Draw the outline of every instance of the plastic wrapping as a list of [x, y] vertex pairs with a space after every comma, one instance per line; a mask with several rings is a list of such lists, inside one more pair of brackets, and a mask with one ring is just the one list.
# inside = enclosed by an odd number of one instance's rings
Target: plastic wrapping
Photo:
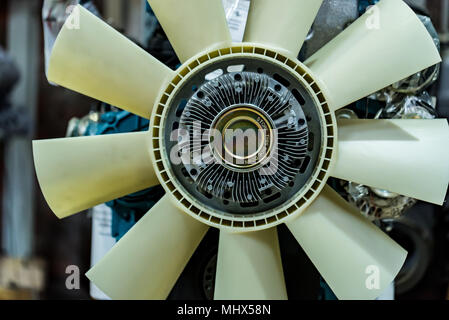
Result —
[[434, 107], [432, 97], [425, 91], [418, 95], [408, 95], [399, 99], [395, 101], [394, 95], [391, 95], [387, 102], [387, 106], [379, 112], [376, 118], [389, 119], [434, 119], [437, 117], [437, 113]]
[[[372, 98], [386, 103], [386, 107], [380, 110], [375, 117], [377, 119], [435, 119], [437, 116], [431, 96], [424, 90], [436, 81], [439, 75], [440, 65], [438, 64], [415, 74], [373, 94]], [[415, 204], [418, 200], [381, 189], [371, 188], [367, 186], [351, 182], [342, 181], [349, 202], [356, 206], [367, 217], [371, 220], [386, 219], [395, 219], [401, 216], [404, 212]], [[419, 16], [432, 38], [437, 48], [440, 49], [440, 41], [437, 33], [429, 17]], [[338, 118], [348, 118], [346, 113]]]
[[[403, 215], [405, 211], [414, 205], [418, 200], [382, 189], [373, 188], [360, 184], [343, 180], [339, 180], [341, 185], [345, 191], [345, 198], [353, 205], [358, 208], [361, 213], [371, 221], [387, 219], [395, 219]], [[339, 109], [336, 113], [338, 119], [358, 119], [356, 113], [350, 109]], [[390, 114], [386, 117], [393, 116], [394, 115]], [[404, 102], [404, 100], [400, 100], [400, 102]]]
[[250, 5], [250, 0], [222, 0], [226, 15], [226, 17], [231, 34], [232, 40], [234, 42], [242, 42], [244, 36]]

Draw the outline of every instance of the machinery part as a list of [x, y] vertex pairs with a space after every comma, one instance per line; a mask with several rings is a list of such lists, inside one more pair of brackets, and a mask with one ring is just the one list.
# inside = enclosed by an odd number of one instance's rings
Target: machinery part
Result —
[[397, 294], [404, 294], [412, 289], [422, 280], [431, 261], [433, 249], [433, 239], [426, 226], [419, 225], [414, 221], [406, 216], [402, 219], [400, 219], [393, 222], [392, 230], [388, 234], [404, 247], [409, 253], [405, 262], [395, 281], [395, 283]]
[[214, 298], [215, 284], [216, 275], [217, 261], [217, 255], [214, 255], [210, 260], [206, 266], [204, 271], [203, 280], [203, 289], [207, 300], [213, 300]]
[[449, 93], [446, 89], [449, 85], [449, 48], [446, 48], [443, 52], [443, 62], [441, 68], [441, 74], [438, 93], [439, 111], [442, 117], [449, 117]]
[[89, 114], [81, 118], [73, 118], [69, 121], [66, 132], [66, 137], [74, 137], [94, 135], [96, 131], [96, 127], [100, 120], [101, 114], [97, 112], [90, 112]]
[[[397, 274], [405, 258], [406, 252], [325, 185], [329, 176], [336, 173], [334, 166], [346, 174], [341, 155], [336, 159], [336, 148], [339, 144], [334, 110], [440, 61], [436, 47], [419, 19], [401, 0], [383, 0], [372, 10], [381, 12], [382, 29], [373, 31], [369, 27], [370, 14], [363, 17], [328, 45], [314, 55], [306, 65], [298, 62], [293, 54], [283, 55], [290, 49], [279, 50], [270, 46], [270, 38], [262, 44], [245, 44], [222, 47], [228, 36], [216, 40], [214, 35], [206, 41], [213, 49], [201, 52], [205, 39], [194, 45], [172, 35], [182, 61], [186, 52], [196, 51], [176, 72], [168, 71], [151, 57], [146, 57], [91, 14], [80, 8], [82, 19], [91, 31], [62, 29], [53, 53], [55, 64], [50, 68], [57, 75], [65, 75], [64, 82], [76, 90], [90, 93], [100, 98], [108, 93], [123, 102], [135, 96], [151, 98], [135, 109], [148, 112], [152, 109], [151, 125], [143, 144], [133, 142], [130, 135], [111, 135], [106, 138], [131, 146], [110, 148], [97, 137], [89, 137], [88, 142], [80, 139], [80, 144], [98, 147], [90, 159], [102, 160], [105, 155], [113, 159], [127, 158], [135, 168], [124, 168], [125, 174], [117, 184], [134, 180], [124, 178], [128, 173], [134, 179], [136, 171], [149, 183], [155, 174], [168, 194], [141, 219], [89, 273], [88, 277], [112, 298], [127, 299], [165, 299], [209, 226], [219, 228], [221, 234], [236, 242], [243, 232], [250, 242], [272, 266], [276, 266], [276, 241], [271, 237], [270, 252], [264, 251], [262, 244], [266, 230], [285, 222], [339, 299], [370, 299], [381, 293]], [[224, 106], [213, 101], [209, 95], [199, 89], [206, 85], [207, 75], [214, 79], [216, 69], [221, 69], [223, 78], [229, 80], [236, 93], [244, 76], [253, 78], [252, 61], [262, 64], [262, 74], [274, 79], [275, 91], [291, 92], [296, 100], [292, 104], [297, 119], [301, 121], [301, 114], [296, 102], [301, 105], [309, 128], [318, 127], [320, 132], [318, 158], [311, 171], [288, 200], [266, 211], [233, 213], [211, 207], [205, 200], [186, 188], [175, 173], [175, 164], [170, 159], [169, 138], [176, 125], [172, 119], [178, 110], [181, 118], [189, 101], [201, 100], [212, 108]], [[389, 149], [392, 144], [384, 139], [395, 126], [406, 130], [406, 136], [414, 145], [393, 143], [396, 148], [405, 148], [411, 160], [427, 151], [431, 155], [442, 149], [449, 132], [447, 123], [432, 119], [427, 126], [414, 120], [378, 121], [374, 124], [354, 120], [341, 128], [357, 127], [359, 136], [370, 139], [377, 149]], [[35, 144], [37, 172], [47, 198], [60, 204], [59, 212], [67, 215], [76, 213], [79, 208], [60, 195], [52, 182], [53, 173], [71, 156], [83, 163], [78, 150], [66, 151], [64, 159], [55, 157], [62, 145], [57, 141]], [[403, 186], [397, 181], [393, 191], [421, 194], [427, 199], [441, 202], [440, 196], [447, 187], [447, 169], [440, 164], [449, 162], [449, 154], [440, 152], [439, 158], [426, 159], [441, 176], [430, 186], [435, 195], [431, 196], [405, 179]], [[257, 109], [244, 104], [246, 114], [238, 106], [230, 120], [219, 115], [215, 124], [233, 125], [238, 120], [251, 129], [260, 124], [271, 140], [270, 114], [257, 103]], [[203, 11], [186, 10], [185, 6], [175, 7], [168, 4], [159, 8], [158, 16], [180, 18], [185, 10], [196, 26]], [[373, 266], [378, 267], [380, 286], [375, 290], [365, 284], [367, 270]], [[269, 277], [251, 278], [243, 285], [261, 287], [273, 282]], [[265, 265], [246, 265], [244, 273], [264, 274]], [[419, 49], [410, 59], [404, 59], [401, 52], [417, 45]], [[286, 21], [291, 21], [296, 12], [294, 2], [286, 2], [292, 10], [286, 10]], [[105, 172], [101, 183], [114, 181], [118, 167], [112, 172]], [[78, 203], [95, 205], [89, 194], [80, 194]], [[72, 66], [92, 66], [94, 70], [78, 68], [76, 73], [65, 71], [65, 64]], [[227, 28], [221, 12], [211, 19], [222, 26], [212, 28]], [[349, 180], [360, 178], [359, 169], [364, 166], [357, 163], [353, 175], [348, 173]], [[102, 201], [115, 195], [107, 189], [96, 197]], [[139, 156], [131, 159], [123, 156], [135, 146]], [[148, 76], [155, 88], [143, 87], [141, 78]], [[222, 290], [220, 298], [232, 298], [236, 291]], [[113, 69], [121, 71], [121, 78], [108, 81]], [[232, 89], [221, 93], [224, 100], [234, 97]], [[71, 173], [83, 174], [82, 165], [77, 164]], [[208, 15], [201, 26], [206, 31], [211, 20]], [[314, 106], [315, 116], [304, 111], [308, 105]], [[230, 100], [225, 106], [230, 108], [243, 102]], [[278, 31], [288, 33], [289, 26], [277, 25]], [[112, 49], [121, 50], [114, 58], [106, 54]], [[162, 22], [163, 26], [172, 34], [174, 25]], [[184, 108], [175, 102], [180, 97], [186, 97]], [[423, 146], [429, 135], [436, 137], [427, 147]], [[77, 45], [79, 57], [70, 50], [74, 41]], [[277, 273], [276, 293], [283, 286]], [[377, 73], [378, 68], [392, 71], [383, 76]], [[74, 187], [75, 178], [69, 182], [65, 176], [66, 184], [59, 185]], [[245, 287], [240, 292], [246, 292], [249, 299], [254, 293]], [[356, 46], [350, 51], [346, 46], [346, 40]], [[153, 167], [147, 167], [149, 149]], [[372, 65], [364, 65], [365, 58], [372, 58]], [[226, 268], [228, 261], [221, 262], [218, 252], [219, 265]], [[80, 81], [81, 77], [90, 81], [85, 87]], [[241, 172], [244, 168], [233, 166], [233, 172]], [[92, 77], [92, 71], [103, 73], [97, 77]], [[341, 138], [351, 137], [350, 129]], [[325, 230], [322, 236], [317, 235], [316, 230]], [[244, 64], [242, 69], [227, 68]], [[249, 80], [245, 87], [254, 88]], [[282, 77], [276, 80], [273, 71]], [[345, 156], [353, 166], [351, 156]], [[411, 165], [414, 171], [421, 165]], [[94, 42], [94, 34], [101, 39]], [[389, 163], [402, 159], [393, 158]], [[211, 141], [206, 147], [214, 147]]]
[[435, 109], [432, 104], [432, 97], [426, 92], [424, 92], [418, 96], [409, 95], [401, 98], [399, 102], [393, 101], [388, 103], [386, 107], [379, 112], [376, 118], [401, 119], [433, 119], [437, 118], [437, 113]]
[[[361, 184], [340, 180], [341, 185], [345, 191], [345, 198], [358, 209], [364, 216], [373, 221], [385, 219], [393, 219], [398, 218], [403, 215], [405, 211], [413, 206], [418, 200], [408, 197], [402, 196], [396, 193], [387, 190], [371, 187], [371, 188]], [[337, 120], [352, 119], [358, 119], [357, 113], [350, 109], [341, 109], [336, 112]], [[405, 119], [411, 119], [411, 117]]]
[[366, 186], [351, 182], [342, 182], [347, 193], [348, 201], [358, 208], [362, 214], [372, 221], [386, 219], [396, 219], [403, 215], [409, 208], [416, 204], [417, 200], [412, 198], [403, 196], [386, 190], [366, 187]]
[[[439, 243], [436, 247], [438, 237], [444, 238], [446, 234], [439, 234], [438, 229], [441, 225], [439, 217], [443, 218], [440, 213], [435, 211], [435, 207], [427, 203], [418, 203], [398, 219], [392, 220], [387, 219], [382, 222], [381, 226], [390, 236], [408, 251], [408, 256], [395, 281], [396, 291], [398, 295], [403, 295], [414, 289], [423, 279], [428, 271], [432, 261], [437, 262], [431, 265], [438, 265], [439, 257], [434, 255], [439, 253]], [[441, 249], [445, 246], [441, 243]]]
[[345, 109], [340, 109], [336, 111], [336, 116], [337, 120], [346, 119], [358, 119], [358, 117], [356, 113], [353, 110], [344, 108]]
[[167, 298], [169, 300], [214, 300], [214, 292], [216, 268], [219, 237], [219, 229], [210, 228], [187, 264]]
[[165, 194], [164, 190], [160, 186], [156, 186], [121, 198], [107, 202], [107, 205], [112, 208], [112, 235], [118, 241], [133, 227], [135, 223], [159, 201]]

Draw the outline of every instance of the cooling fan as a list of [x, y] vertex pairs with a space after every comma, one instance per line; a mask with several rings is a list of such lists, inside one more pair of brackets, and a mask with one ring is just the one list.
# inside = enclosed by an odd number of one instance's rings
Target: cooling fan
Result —
[[[449, 178], [448, 124], [446, 120], [348, 120], [336, 122], [334, 111], [441, 61], [432, 39], [413, 11], [402, 0], [383, 0], [303, 64], [296, 58], [322, 2], [317, 0], [254, 0], [251, 6], [244, 43], [232, 44], [221, 0], [149, 0], [183, 65], [172, 71], [82, 7], [77, 7], [69, 20], [79, 18], [79, 29], [67, 21], [56, 42], [50, 61], [49, 81], [150, 119], [149, 132], [35, 141], [34, 154], [37, 176], [48, 204], [58, 217], [63, 218], [107, 201], [159, 184], [165, 188], [166, 194], [113, 248], [86, 276], [113, 299], [165, 299], [209, 227], [220, 228], [220, 235], [214, 299], [287, 299], [276, 226], [285, 223], [339, 299], [375, 299], [391, 283], [403, 264], [406, 254], [402, 248], [326, 186], [327, 178], [331, 176], [398, 193], [437, 204], [443, 204]], [[241, 152], [225, 138], [218, 145], [211, 132], [222, 134], [230, 128], [265, 132], [253, 143], [237, 139]]]

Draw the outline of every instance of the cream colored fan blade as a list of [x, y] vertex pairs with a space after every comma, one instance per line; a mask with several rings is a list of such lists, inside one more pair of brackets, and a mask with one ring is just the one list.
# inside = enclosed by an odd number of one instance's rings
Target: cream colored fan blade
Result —
[[276, 227], [267, 230], [240, 234], [227, 233], [221, 230], [220, 235], [215, 290], [215, 300], [281, 300], [287, 298], [277, 233]]
[[174, 72], [147, 53], [142, 49], [84, 8], [79, 5], [74, 10], [72, 14], [67, 20], [57, 39], [51, 55], [48, 76], [49, 80], [64, 87], [124, 109], [142, 117], [149, 118], [154, 104], [163, 84], [174, 75]]
[[94, 206], [147, 188], [159, 184], [151, 162], [149, 150], [150, 140], [148, 132], [131, 133], [108, 135], [33, 141], [33, 148], [36, 173], [43, 193], [50, 207], [60, 219]]
[[322, 3], [322, 0], [256, 0], [251, 2], [250, 10], [244, 40], [245, 42], [249, 42], [265, 44], [287, 52], [291, 56], [295, 58], [297, 57]]
[[330, 106], [333, 110], [343, 107], [370, 94], [435, 64], [441, 61], [437, 48], [432, 38], [416, 14], [401, 0], [382, 0], [334, 39], [306, 61], [306, 65], [310, 67], [315, 75], [321, 82], [328, 95]]
[[326, 186], [321, 194], [303, 214], [297, 219], [286, 224], [327, 283], [339, 299], [363, 300], [374, 299], [380, 296], [397, 275], [405, 260], [407, 252], [344, 200], [334, 191], [330, 187]]
[[175, 283], [207, 231], [207, 226], [180, 211], [172, 202], [170, 196], [166, 195], [116, 244], [104, 258], [87, 273], [87, 277], [101, 289], [109, 298], [123, 300], [166, 299]]
[[382, 189], [441, 205], [444, 200], [449, 180], [449, 150], [447, 146], [449, 139], [449, 127], [446, 119], [436, 120], [339, 120], [338, 156], [334, 168], [331, 173], [334, 177]]
[[179, 59], [183, 62], [200, 53], [207, 50], [231, 46], [232, 42], [222, 2], [222, 0], [200, 0], [190, 1], [168, 0], [147, 0], [155, 13], [163, 28]]

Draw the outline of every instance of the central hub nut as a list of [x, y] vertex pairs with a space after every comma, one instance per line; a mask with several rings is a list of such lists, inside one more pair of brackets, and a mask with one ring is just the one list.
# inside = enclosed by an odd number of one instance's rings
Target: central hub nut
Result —
[[210, 134], [210, 141], [213, 152], [217, 159], [227, 165], [234, 169], [249, 170], [254, 170], [262, 166], [269, 157], [275, 140], [273, 126], [268, 117], [264, 112], [251, 105], [236, 105], [225, 109], [217, 116], [213, 124]]

